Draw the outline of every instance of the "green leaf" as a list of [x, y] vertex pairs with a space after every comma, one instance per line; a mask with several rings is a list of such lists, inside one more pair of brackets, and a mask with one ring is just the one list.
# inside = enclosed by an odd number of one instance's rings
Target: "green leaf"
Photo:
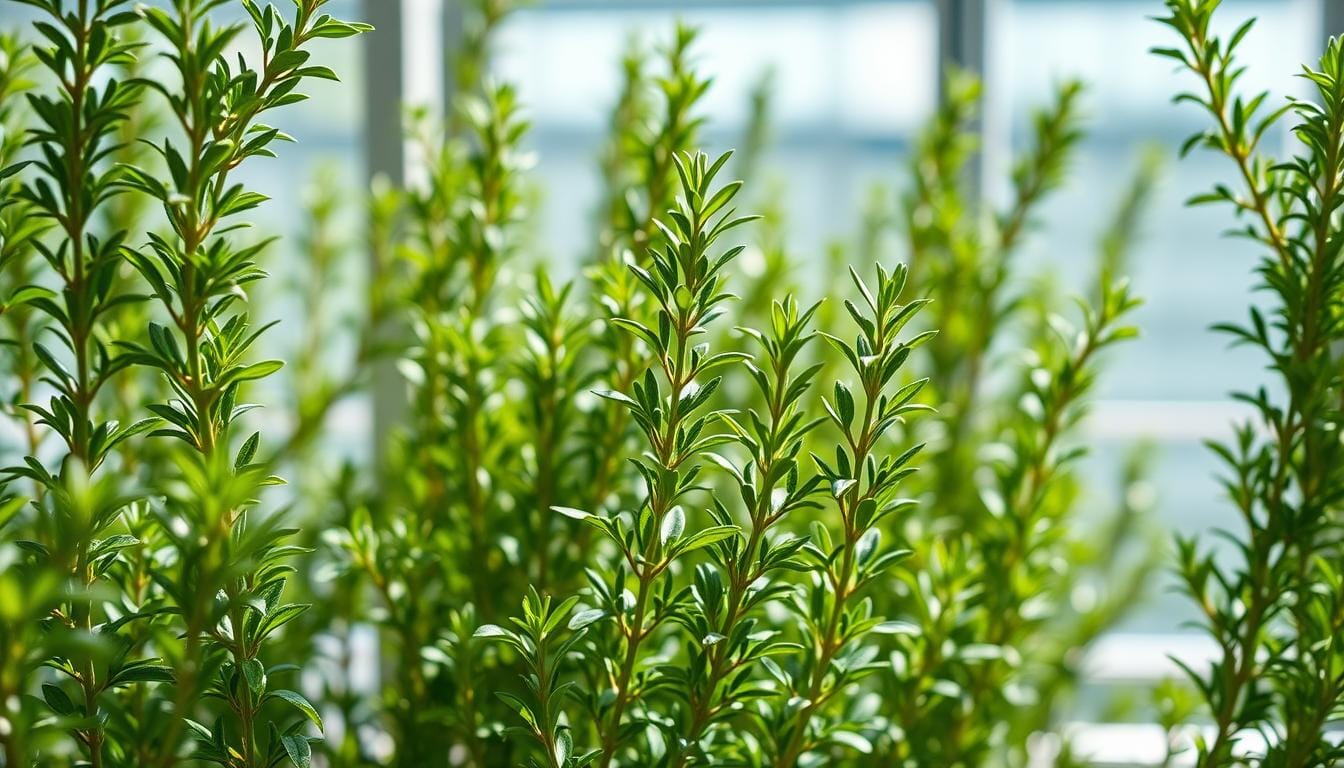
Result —
[[48, 289], [38, 286], [25, 286], [12, 293], [1, 309], [8, 309], [31, 304], [38, 300], [54, 298], [55, 294]]
[[601, 390], [594, 392], [598, 397], [620, 403], [632, 408], [638, 408], [638, 404], [630, 397], [620, 392], [613, 390]]
[[307, 604], [290, 604], [280, 606], [269, 612], [258, 626], [253, 639], [259, 640], [266, 637], [309, 610], [311, 606]]
[[174, 681], [174, 674], [171, 667], [157, 663], [158, 659], [146, 659], [131, 663], [116, 672], [108, 681], [108, 687], [116, 687], [135, 683], [158, 682], [170, 683]]
[[678, 548], [679, 552], [683, 554], [709, 546], [732, 537], [737, 534], [740, 529], [733, 525], [719, 525], [705, 528], [692, 534], [684, 539]]
[[44, 683], [41, 687], [43, 698], [47, 704], [57, 715], [68, 716], [76, 712], [75, 705], [68, 695], [59, 686]]
[[117, 534], [101, 540], [96, 543], [90, 550], [91, 554], [96, 557], [118, 550], [134, 546], [140, 543], [140, 540], [134, 536], [129, 534]]
[[577, 520], [584, 520], [592, 516], [591, 513], [570, 507], [560, 506], [552, 506], [551, 510], [570, 518]]
[[493, 624], [486, 624], [477, 628], [473, 633], [473, 637], [480, 638], [488, 638], [511, 637], [512, 633], [497, 625]]
[[321, 731], [323, 726], [321, 718], [317, 711], [305, 697], [298, 693], [290, 690], [280, 689], [267, 694], [266, 699], [276, 698], [286, 702], [297, 709]]
[[251, 463], [259, 445], [260, 436], [260, 432], [254, 432], [243, 444], [239, 450], [234, 463], [235, 471], [240, 471]]
[[870, 529], [861, 536], [855, 547], [855, 553], [857, 561], [861, 564], [868, 562], [876, 551], [880, 541], [881, 535], [878, 529]]
[[877, 634], [892, 635], [905, 635], [916, 636], [921, 633], [920, 627], [914, 623], [903, 621], [892, 620], [882, 622], [873, 627], [870, 631]]
[[242, 667], [243, 674], [249, 689], [254, 696], [261, 696], [265, 689], [266, 683], [266, 674], [264, 665], [256, 658], [246, 660]]
[[565, 766], [573, 750], [572, 738], [568, 729], [562, 727], [558, 729], [555, 740], [555, 753], [556, 763], [561, 766]]
[[16, 163], [0, 168], [0, 180], [3, 180], [20, 172], [27, 166], [29, 165], [31, 161], [25, 161]]
[[873, 750], [873, 745], [869, 740], [860, 734], [852, 731], [842, 730], [838, 730], [831, 733], [829, 738], [836, 743], [847, 746], [863, 754], [871, 754]]
[[[605, 617], [607, 614], [604, 609], [594, 608], [575, 613], [570, 619], [568, 623], [568, 629], [574, 631], [582, 629]], [[477, 636], [480, 636], [480, 630], [477, 630]]]
[[223, 378], [229, 383], [257, 380], [270, 375], [280, 370], [284, 365], [283, 361], [275, 360], [268, 360], [235, 369]]
[[686, 523], [684, 509], [679, 505], [674, 505], [664, 516], [660, 529], [660, 537], [661, 543], [665, 547], [674, 542], [682, 535]]
[[312, 755], [311, 746], [307, 738], [300, 734], [288, 734], [280, 738], [286, 753], [293, 765], [299, 768], [312, 768]]

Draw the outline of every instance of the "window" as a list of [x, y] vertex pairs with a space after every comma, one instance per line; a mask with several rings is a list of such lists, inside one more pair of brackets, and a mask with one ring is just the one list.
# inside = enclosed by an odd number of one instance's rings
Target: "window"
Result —
[[[1134, 441], [1153, 440], [1155, 452], [1153, 479], [1159, 522], [1172, 530], [1189, 533], [1238, 524], [1215, 479], [1220, 464], [1202, 445], [1203, 439], [1226, 436], [1243, 411], [1228, 400], [1229, 382], [1254, 381], [1263, 365], [1253, 351], [1230, 347], [1227, 339], [1209, 329], [1215, 323], [1241, 320], [1253, 295], [1249, 287], [1257, 253], [1250, 244], [1218, 234], [1234, 226], [1229, 212], [1217, 207], [1188, 209], [1183, 202], [1227, 175], [1226, 158], [1198, 150], [1179, 160], [1173, 149], [1204, 125], [1194, 107], [1172, 105], [1173, 67], [1146, 52], [1152, 45], [1166, 45], [1165, 29], [1148, 19], [1156, 5], [1143, 2], [1069, 2], [1061, 0], [1014, 0], [997, 4], [989, 38], [991, 98], [1004, 106], [989, 129], [1015, 145], [1022, 140], [1029, 110], [1047, 96], [1051, 83], [1066, 77], [1081, 77], [1087, 85], [1088, 135], [1076, 156], [1069, 186], [1046, 204], [1044, 225], [1027, 255], [1076, 281], [1092, 266], [1090, 250], [1147, 144], [1157, 146], [1163, 154], [1163, 180], [1148, 212], [1144, 237], [1130, 269], [1137, 289], [1147, 302], [1137, 318], [1144, 337], [1116, 351], [1103, 382], [1090, 431], [1099, 443], [1092, 466], [1099, 473], [1112, 472]], [[1242, 48], [1249, 89], [1273, 88], [1278, 96], [1305, 62], [1318, 55], [1323, 40], [1321, 4], [1315, 0], [1232, 2], [1224, 21], [1256, 16], [1260, 19]], [[1194, 608], [1184, 596], [1159, 589], [1128, 619], [1123, 631], [1178, 633], [1183, 622], [1194, 617]], [[1281, 129], [1276, 141], [1287, 142], [1287, 131]], [[1107, 488], [1105, 476], [1094, 487]]]
[[706, 142], [719, 149], [737, 145], [748, 120], [750, 93], [762, 76], [773, 76], [772, 139], [762, 182], [783, 181], [775, 168], [790, 167], [785, 202], [793, 245], [799, 259], [821, 253], [828, 240], [853, 234], [869, 184], [891, 184], [908, 139], [931, 111], [936, 99], [936, 19], [933, 2], [910, 0], [891, 2], [584, 2], [561, 0], [523, 9], [505, 26], [496, 53], [496, 76], [517, 84], [533, 121], [532, 143], [538, 151], [543, 220], [540, 243], [555, 258], [569, 260], [585, 250], [598, 197], [597, 154], [606, 134], [607, 106], [617, 98], [622, 50], [632, 34], [648, 41], [667, 40], [678, 18], [703, 30], [696, 49], [699, 62], [715, 79], [700, 111], [710, 118], [703, 135]]

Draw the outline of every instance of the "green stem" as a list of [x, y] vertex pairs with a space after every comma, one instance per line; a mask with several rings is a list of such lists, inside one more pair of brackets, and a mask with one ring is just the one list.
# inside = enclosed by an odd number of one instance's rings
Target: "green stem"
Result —
[[[847, 602], [853, 593], [850, 585], [855, 575], [855, 548], [862, 533], [854, 524], [854, 513], [860, 504], [876, 490], [870, 487], [861, 494], [857, 483], [840, 501], [839, 505], [845, 537], [839, 571], [826, 571], [835, 595], [832, 607], [821, 635], [813, 638], [814, 663], [806, 696], [808, 703], [797, 712], [784, 749], [773, 763], [776, 768], [794, 768], [805, 747], [805, 733], [812, 716], [835, 691], [822, 692], [831, 661], [845, 643], [838, 635]], [[877, 439], [873, 431], [876, 407], [881, 396], [880, 385], [865, 383], [865, 412], [858, 439], [845, 435], [852, 454], [852, 465], [859, 480]], [[880, 350], [885, 348], [884, 330], [880, 316], [876, 322], [878, 333], [873, 349]]]
[[[626, 628], [626, 651], [614, 687], [616, 697], [610, 717], [600, 729], [601, 753], [598, 764], [603, 768], [609, 768], [619, 746], [618, 737], [624, 712], [631, 700], [630, 683], [642, 643], [658, 624], [657, 616], [652, 627], [644, 628], [645, 614], [653, 582], [669, 564], [660, 560], [660, 525], [676, 499], [668, 497], [657, 487], [652, 487], [648, 501], [652, 520], [650, 534], [639, 559], [626, 555], [640, 580], [632, 621]], [[670, 361], [665, 353], [659, 360], [669, 384], [668, 414], [662, 435], [655, 433], [652, 448], [660, 466], [674, 473], [685, 458], [676, 454], [676, 439], [685, 415], [682, 411], [683, 393], [691, 378], [691, 372], [687, 371], [687, 358], [692, 336], [700, 320], [694, 310], [682, 310], [673, 323], [675, 358]]]

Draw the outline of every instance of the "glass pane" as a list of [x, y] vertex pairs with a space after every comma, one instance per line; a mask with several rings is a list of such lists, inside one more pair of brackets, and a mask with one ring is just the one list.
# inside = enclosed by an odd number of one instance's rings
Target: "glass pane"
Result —
[[936, 22], [932, 2], [852, 3], [782, 3], [778, 4], [698, 3], [683, 12], [661, 4], [613, 3], [555, 3], [522, 10], [509, 21], [499, 40], [495, 68], [498, 77], [517, 84], [533, 119], [532, 143], [539, 155], [538, 178], [543, 191], [539, 239], [552, 258], [571, 262], [587, 247], [598, 193], [597, 154], [605, 135], [609, 108], [618, 93], [621, 55], [632, 35], [655, 44], [667, 39], [679, 19], [702, 29], [696, 50], [701, 71], [713, 76], [714, 84], [702, 104], [701, 114], [712, 116], [703, 136], [709, 150], [738, 145], [749, 113], [749, 93], [765, 72], [774, 71], [773, 145], [766, 159], [766, 177], [783, 181], [782, 168], [788, 168], [785, 203], [795, 252], [801, 260], [819, 254], [827, 241], [853, 232], [867, 184], [876, 180], [890, 183], [907, 139], [933, 107], [936, 96]]
[[[1236, 409], [1213, 407], [1212, 420], [1196, 418], [1213, 401], [1224, 401], [1229, 388], [1263, 380], [1263, 361], [1251, 350], [1229, 348], [1228, 339], [1209, 330], [1212, 323], [1243, 320], [1259, 255], [1251, 243], [1219, 236], [1235, 223], [1226, 207], [1185, 208], [1184, 201], [1235, 172], [1227, 159], [1199, 149], [1179, 160], [1175, 151], [1188, 135], [1204, 128], [1206, 116], [1192, 105], [1170, 103], [1174, 89], [1197, 85], [1147, 49], [1177, 44], [1171, 31], [1149, 19], [1160, 9], [1150, 2], [1112, 1], [1013, 0], [1000, 3], [991, 27], [991, 140], [1020, 150], [1031, 138], [1030, 111], [1049, 102], [1053, 85], [1074, 76], [1086, 84], [1087, 135], [1073, 164], [1067, 186], [1047, 201], [1041, 227], [1023, 256], [1038, 269], [1051, 271], [1076, 290], [1094, 272], [1097, 241], [1149, 144], [1163, 153], [1163, 176], [1153, 198], [1131, 270], [1138, 292], [1147, 302], [1136, 317], [1143, 338], [1115, 350], [1097, 394], [1125, 403], [1099, 407], [1092, 425], [1098, 444], [1088, 466], [1096, 489], [1114, 488], [1114, 475], [1134, 440], [1147, 428], [1172, 438], [1174, 433], [1205, 430], [1158, 444], [1152, 475], [1158, 526], [1190, 535], [1221, 526], [1240, 533], [1241, 526], [1216, 481], [1219, 463], [1196, 437], [1224, 435]], [[1302, 82], [1292, 76], [1321, 50], [1320, 3], [1316, 0], [1232, 1], [1219, 18], [1229, 24], [1255, 14], [1261, 20], [1242, 45], [1247, 90]], [[1189, 599], [1168, 589], [1174, 577], [1164, 565], [1147, 600], [1118, 628], [1124, 631], [1174, 632], [1195, 615]], [[992, 164], [993, 193], [1006, 193], [1008, 153], [998, 151]], [[1268, 138], [1267, 150], [1281, 148], [1290, 136], [1285, 129]], [[1123, 431], [1125, 440], [1107, 439]], [[1289, 95], [1278, 89], [1275, 100]]]
[[[1172, 150], [1206, 123], [1196, 106], [1170, 103], [1175, 89], [1196, 85], [1183, 73], [1175, 73], [1171, 62], [1147, 53], [1154, 45], [1174, 45], [1176, 38], [1167, 28], [1151, 20], [1157, 6], [1146, 1], [1066, 2], [1059, 0], [1014, 0], [1001, 3], [991, 28], [992, 86], [998, 92], [991, 135], [1019, 149], [1030, 137], [1029, 112], [1049, 100], [1052, 85], [1068, 77], [1080, 77], [1087, 86], [1088, 135], [1074, 163], [1068, 186], [1049, 200], [1040, 234], [1032, 242], [1028, 257], [1078, 282], [1091, 272], [1097, 238], [1132, 174], [1145, 144], [1156, 144], [1165, 155], [1163, 181], [1154, 197], [1132, 271], [1138, 291], [1148, 302], [1138, 317], [1145, 338], [1119, 351], [1101, 394], [1111, 398], [1216, 399], [1225, 397], [1229, 381], [1250, 382], [1258, 378], [1261, 363], [1251, 351], [1227, 349], [1223, 339], [1207, 331], [1212, 323], [1243, 320], [1257, 254], [1250, 244], [1218, 235], [1234, 223], [1225, 207], [1186, 209], [1182, 203], [1234, 170], [1224, 158], [1198, 150], [1179, 161]], [[1258, 2], [1228, 2], [1219, 20], [1228, 24], [1255, 14], [1260, 21], [1241, 46], [1242, 61], [1249, 67], [1243, 87], [1254, 92], [1275, 85], [1274, 102], [1284, 99], [1283, 85], [1304, 82], [1294, 76], [1302, 63], [1320, 54], [1321, 42], [1319, 0], [1262, 0]], [[1268, 139], [1269, 150], [1284, 145], [1286, 130]], [[999, 156], [997, 179], [1006, 178], [1006, 158]]]

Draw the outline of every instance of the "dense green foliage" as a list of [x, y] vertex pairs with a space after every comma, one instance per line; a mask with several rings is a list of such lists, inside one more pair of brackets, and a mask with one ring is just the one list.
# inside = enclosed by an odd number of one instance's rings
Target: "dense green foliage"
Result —
[[[22, 465], [7, 468], [5, 601], [4, 745], [6, 765], [53, 764], [77, 754], [81, 765], [169, 766], [190, 760], [233, 766], [309, 765], [309, 721], [321, 726], [315, 707], [282, 682], [299, 668], [264, 656], [271, 637], [307, 608], [283, 598], [294, 548], [282, 513], [254, 511], [262, 487], [278, 482], [259, 452], [260, 435], [235, 434], [246, 384], [275, 372], [281, 361], [254, 361], [250, 349], [261, 332], [251, 327], [244, 288], [264, 275], [255, 262], [265, 243], [243, 239], [244, 215], [266, 199], [229, 178], [239, 166], [272, 153], [285, 134], [258, 121], [264, 114], [304, 98], [296, 88], [309, 78], [335, 78], [329, 69], [306, 65], [313, 40], [353, 36], [364, 29], [320, 13], [324, 0], [302, 0], [287, 19], [276, 8], [242, 1], [243, 23], [218, 23], [224, 0], [181, 0], [162, 8], [131, 6], [124, 0], [31, 0], [39, 15], [31, 54], [7, 38], [5, 82], [11, 92], [29, 86], [26, 110], [6, 99], [7, 154], [4, 214], [5, 304], [18, 389], [15, 399], [29, 443]], [[228, 49], [245, 34], [254, 36], [255, 59], [233, 58]], [[147, 370], [154, 382], [137, 403], [125, 399]], [[157, 202], [163, 215], [142, 226], [137, 219]], [[144, 70], [152, 57], [165, 64], [152, 78]], [[153, 152], [126, 146], [144, 139]]]
[[[1039, 205], [1060, 184], [1079, 131], [1077, 85], [1067, 84], [1034, 121], [1034, 141], [1014, 166], [1012, 198], [1001, 212], [981, 205], [970, 176], [979, 85], [961, 76], [919, 145], [898, 206], [869, 216], [857, 267], [817, 283], [814, 268], [795, 261], [774, 203], [727, 173], [757, 174], [770, 97], [759, 90], [741, 156], [696, 153], [706, 81], [693, 67], [695, 31], [681, 28], [656, 56], [632, 48], [601, 161], [604, 190], [593, 251], [574, 282], [559, 282], [529, 241], [524, 120], [509, 86], [459, 80], [457, 109], [438, 122], [420, 110], [411, 129], [427, 183], [378, 195], [371, 229], [387, 239], [371, 290], [380, 315], [411, 341], [379, 350], [388, 328], [357, 329], [353, 348], [395, 357], [408, 391], [404, 425], [371, 472], [354, 463], [339, 470], [330, 575], [335, 645], [353, 654], [353, 626], [378, 617], [386, 677], [371, 698], [336, 689], [349, 727], [390, 733], [384, 745], [346, 735], [339, 759], [421, 766], [448, 758], [479, 765], [867, 764], [870, 760], [915, 765], [1025, 764], [1030, 734], [1057, 725], [1084, 646], [1134, 603], [1148, 559], [1119, 554], [1073, 525], [1086, 501], [1073, 464], [1084, 453], [1076, 431], [1105, 348], [1133, 334], [1123, 320], [1136, 304], [1120, 275], [1153, 170], [1146, 165], [1098, 246], [1094, 285], [1072, 324], [1057, 316], [1053, 285], [1027, 278], [1011, 258], [1033, 227]], [[1113, 545], [1140, 529], [1125, 486], [1141, 476], [1126, 468], [1106, 526]], [[898, 233], [910, 268], [877, 250]], [[472, 28], [484, 36], [502, 18], [493, 7]], [[756, 201], [767, 213], [758, 221], [736, 211]], [[1094, 590], [1091, 603], [1075, 603], [1080, 585]], [[472, 40], [467, 56], [489, 48]]]
[[[1145, 476], [1142, 451], [1118, 470], [1114, 489], [1084, 483], [1082, 423], [1109, 349], [1131, 337], [1136, 299], [1123, 276], [1155, 172], [1145, 161], [1097, 241], [1084, 294], [1070, 303], [1021, 256], [1082, 135], [1080, 84], [1065, 82], [1033, 117], [1000, 201], [980, 194], [979, 83], [954, 72], [893, 193], [875, 191], [854, 238], [821, 255], [795, 253], [767, 166], [772, 80], [762, 79], [738, 153], [701, 150], [708, 79], [696, 66], [696, 30], [680, 27], [655, 51], [632, 43], [598, 167], [604, 186], [578, 270], [564, 270], [536, 237], [526, 111], [515, 89], [487, 77], [491, 39], [513, 8], [503, 0], [467, 3], [449, 109], [406, 112], [418, 182], [351, 193], [324, 175], [307, 203], [298, 264], [275, 264], [291, 281], [265, 281], [272, 241], [248, 231], [260, 205], [284, 206], [237, 182], [238, 170], [281, 152], [288, 136], [270, 125], [312, 80], [336, 76], [310, 60], [316, 43], [369, 31], [321, 13], [326, 0], [296, 0], [285, 12], [254, 0], [23, 0], [40, 18], [24, 36], [0, 35], [0, 325], [5, 415], [14, 424], [0, 496], [0, 766], [450, 766], [1028, 766], [1049, 732], [1055, 764], [1076, 765], [1064, 725], [1085, 649], [1136, 603], [1156, 558], [1132, 487]], [[1214, 724], [1197, 752], [1202, 765], [1319, 766], [1341, 758], [1322, 733], [1339, 716], [1344, 610], [1337, 560], [1339, 208], [1344, 159], [1344, 62], [1336, 42], [1309, 77], [1321, 102], [1291, 102], [1301, 156], [1278, 164], [1259, 145], [1279, 115], [1236, 95], [1235, 45], [1207, 33], [1216, 2], [1169, 0], [1169, 19], [1188, 47], [1164, 52], [1200, 76], [1216, 129], [1195, 139], [1233, 158], [1247, 191], [1219, 187], [1208, 199], [1232, 202], [1269, 255], [1259, 273], [1275, 303], [1230, 332], [1267, 352], [1282, 387], [1245, 395], [1261, 421], [1218, 450], [1247, 529], [1231, 561], [1182, 541], [1180, 570], [1224, 656], [1190, 676]], [[396, 423], [369, 453], [332, 450], [333, 415], [367, 392]], [[279, 345], [264, 319], [302, 308]], [[258, 417], [257, 395], [291, 418]], [[1247, 733], [1271, 736], [1257, 754]]]
[[[1226, 38], [1210, 31], [1218, 3], [1168, 0], [1165, 22], [1181, 37], [1182, 47], [1156, 50], [1196, 76], [1198, 89], [1177, 98], [1206, 110], [1213, 127], [1190, 138], [1184, 150], [1203, 146], [1231, 159], [1236, 183], [1220, 184], [1191, 203], [1232, 205], [1238, 216], [1239, 234], [1255, 242], [1265, 255], [1256, 272], [1267, 302], [1251, 308], [1246, 323], [1219, 326], [1236, 341], [1263, 351], [1273, 384], [1235, 394], [1254, 411], [1232, 441], [1210, 444], [1224, 464], [1223, 484], [1244, 528], [1230, 534], [1234, 552], [1223, 558], [1194, 540], [1179, 541], [1179, 564], [1184, 586], [1203, 612], [1204, 626], [1221, 651], [1209, 670], [1189, 669], [1189, 675], [1213, 720], [1213, 731], [1197, 741], [1199, 766], [1320, 766], [1337, 764], [1344, 751], [1325, 731], [1344, 711], [1344, 615], [1339, 503], [1344, 477], [1339, 431], [1342, 396], [1340, 302], [1344, 297], [1339, 212], [1344, 203], [1344, 55], [1339, 38], [1331, 39], [1317, 66], [1302, 69], [1312, 96], [1271, 108], [1268, 93], [1244, 94], [1238, 84], [1243, 71], [1236, 52], [1254, 23], [1247, 20]], [[1292, 120], [1289, 156], [1276, 159], [1263, 141], [1285, 117]]]

